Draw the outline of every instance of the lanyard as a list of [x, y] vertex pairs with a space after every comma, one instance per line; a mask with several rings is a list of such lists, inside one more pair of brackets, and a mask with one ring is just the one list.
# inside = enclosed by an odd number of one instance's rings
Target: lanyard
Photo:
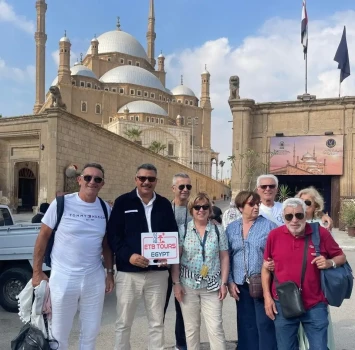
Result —
[[[184, 234], [184, 238], [186, 237], [187, 229], [187, 212], [188, 210], [186, 205], [185, 210], [186, 208], [185, 215], [185, 221], [184, 226], [185, 230]], [[175, 213], [175, 201], [173, 205], [173, 210], [175, 218], [176, 218]]]
[[206, 230], [202, 241], [200, 235], [196, 229], [195, 230], [195, 231], [198, 237], [200, 245], [201, 245], [202, 250], [203, 264], [205, 261], [205, 247], [207, 239], [208, 231]]

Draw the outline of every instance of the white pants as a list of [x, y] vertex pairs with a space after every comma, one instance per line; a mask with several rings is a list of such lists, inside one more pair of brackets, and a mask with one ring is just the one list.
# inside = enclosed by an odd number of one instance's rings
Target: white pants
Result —
[[218, 291], [208, 293], [207, 288], [197, 289], [192, 289], [184, 285], [185, 293], [183, 300], [180, 304], [183, 316], [185, 328], [187, 346], [188, 350], [200, 350], [200, 337], [201, 315], [201, 311], [204, 317], [211, 350], [226, 350], [226, 342], [222, 322], [222, 302], [218, 298]]
[[59, 346], [58, 350], [67, 350], [69, 337], [75, 315], [79, 309], [80, 332], [79, 347], [80, 350], [94, 350], [97, 336], [99, 332], [105, 294], [105, 273], [103, 268], [100, 269], [90, 274], [82, 276], [70, 276], [57, 271], [51, 271], [51, 276], [49, 282], [51, 295], [52, 311], [52, 333], [54, 338], [59, 342]]
[[137, 307], [143, 297], [149, 326], [149, 333], [148, 350], [164, 350], [164, 309], [168, 284], [168, 271], [156, 271], [129, 273], [118, 271], [116, 275], [117, 314], [116, 327], [116, 335], [115, 350], [130, 350], [130, 339], [131, 329]]

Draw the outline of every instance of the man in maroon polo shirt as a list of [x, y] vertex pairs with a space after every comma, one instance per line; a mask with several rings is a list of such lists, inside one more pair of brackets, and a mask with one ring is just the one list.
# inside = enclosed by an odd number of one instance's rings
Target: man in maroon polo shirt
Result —
[[[319, 227], [321, 256], [316, 257], [315, 248], [310, 237], [308, 242], [307, 261], [304, 282], [302, 288], [302, 298], [306, 313], [299, 317], [287, 319], [283, 317], [281, 309], [276, 292], [274, 282], [270, 292], [271, 278], [271, 272], [263, 266], [262, 273], [262, 282], [264, 294], [266, 313], [275, 323], [278, 350], [288, 350], [295, 349], [297, 344], [297, 334], [300, 323], [302, 323], [310, 345], [311, 350], [327, 350], [327, 334], [328, 320], [327, 301], [321, 289], [320, 269], [335, 268], [342, 265], [346, 262], [346, 257], [328, 230]], [[264, 254], [265, 261], [273, 259], [275, 267], [275, 273], [280, 284], [289, 281], [294, 281], [299, 287], [301, 279], [301, 273], [304, 250], [305, 237], [312, 234], [312, 228], [306, 221], [305, 215], [306, 207], [305, 202], [298, 198], [289, 198], [283, 204], [283, 216], [285, 224], [271, 231], [268, 237]]]

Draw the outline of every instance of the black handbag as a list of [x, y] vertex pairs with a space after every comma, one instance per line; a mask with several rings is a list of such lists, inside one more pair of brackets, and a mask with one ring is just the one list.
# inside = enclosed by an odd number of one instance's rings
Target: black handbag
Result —
[[298, 317], [302, 315], [306, 312], [302, 299], [301, 293], [304, 280], [306, 267], [307, 263], [307, 257], [309, 236], [305, 236], [305, 240], [304, 253], [303, 258], [301, 276], [301, 282], [299, 288], [296, 283], [292, 281], [287, 281], [283, 283], [279, 284], [277, 278], [275, 273], [274, 275], [277, 295], [280, 303], [283, 317], [287, 318], [291, 318]]

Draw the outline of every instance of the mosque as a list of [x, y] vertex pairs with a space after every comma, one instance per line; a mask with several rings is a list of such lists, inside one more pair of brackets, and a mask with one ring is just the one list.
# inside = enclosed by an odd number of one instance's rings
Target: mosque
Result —
[[[212, 110], [210, 98], [210, 73], [205, 69], [201, 75], [201, 94], [200, 99], [188, 86], [184, 85], [182, 76], [181, 84], [169, 90], [166, 85], [165, 56], [161, 53], [156, 57], [155, 43], [156, 42], [154, 0], [150, 0], [148, 17], [147, 50], [131, 35], [121, 29], [119, 17], [115, 29], [101, 34], [93, 38], [86, 53], [74, 66], [70, 67], [71, 43], [67, 32], [59, 41], [59, 64], [58, 73], [51, 85], [58, 87], [63, 104], [68, 112], [115, 133], [193, 169], [210, 177], [212, 163], [218, 164], [218, 154], [211, 149], [211, 116]], [[33, 113], [40, 114], [53, 105], [51, 93], [45, 93], [45, 45], [47, 37], [45, 31], [45, 14], [47, 7], [45, 0], [37, 0], [36, 5], [37, 10], [36, 55], [36, 98]]]

